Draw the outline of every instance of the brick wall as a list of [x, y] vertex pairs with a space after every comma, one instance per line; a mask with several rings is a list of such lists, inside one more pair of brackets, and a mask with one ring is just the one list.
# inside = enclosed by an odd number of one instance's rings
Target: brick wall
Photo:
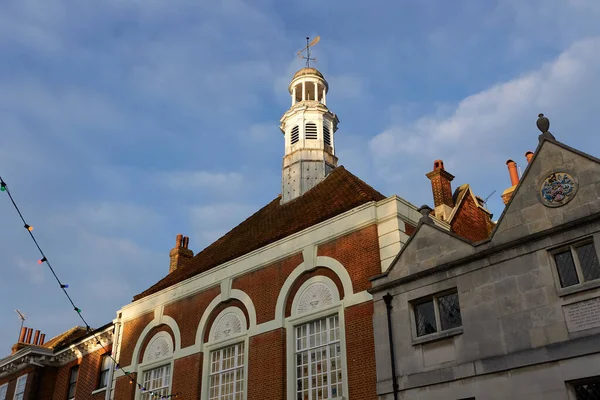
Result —
[[482, 210], [477, 206], [470, 193], [466, 193], [464, 198], [451, 223], [451, 230], [458, 235], [474, 242], [484, 240], [488, 238], [493, 228], [489, 215]]
[[[95, 352], [90, 353], [81, 358], [59, 367], [55, 379], [54, 399], [67, 399], [70, 376], [72, 368], [77, 365], [79, 366], [78, 377], [75, 390], [75, 395], [77, 400], [99, 400], [104, 398], [105, 392], [103, 391], [93, 395], [92, 394], [98, 387], [102, 355], [106, 353], [103, 348]], [[111, 351], [111, 347], [107, 347], [106, 350]]]
[[286, 334], [285, 329], [278, 329], [251, 337], [249, 340], [248, 381], [248, 400], [281, 399], [285, 399], [286, 383], [285, 385], [286, 369]]
[[377, 400], [376, 387], [376, 367], [374, 349], [373, 312], [373, 302], [367, 302], [354, 306], [345, 309], [346, 349], [348, 381], [349, 383], [349, 398], [357, 400]]
[[33, 366], [29, 366], [29, 367], [8, 376], [0, 379], [0, 386], [8, 383], [6, 399], [12, 399], [15, 391], [17, 379], [21, 376], [28, 374], [27, 380], [25, 388], [24, 399], [35, 399], [35, 390], [36, 372], [39, 368]]
[[199, 399], [201, 391], [202, 368], [203, 360], [203, 353], [198, 353], [189, 356], [174, 360], [172, 388], [171, 393], [178, 394], [178, 398], [185, 399]]
[[[136, 385], [131, 383], [130, 378], [126, 376], [122, 376], [117, 378], [115, 384], [115, 393], [114, 400], [133, 400], [135, 395]], [[129, 374], [133, 380], [137, 379], [137, 374], [135, 373]]]
[[184, 348], [194, 344], [199, 323], [202, 316], [205, 310], [212, 300], [220, 294], [220, 286], [215, 286], [204, 291], [175, 302], [168, 304], [164, 307], [164, 315], [170, 316], [176, 321], [181, 333], [181, 347]]
[[123, 366], [130, 365], [132, 361], [133, 352], [138, 338], [147, 325], [154, 319], [154, 312], [149, 312], [135, 319], [128, 321], [123, 324], [122, 331], [123, 338], [122, 341], [118, 363]]
[[327, 256], [335, 259], [342, 263], [351, 276], [354, 292], [360, 292], [372, 287], [369, 278], [381, 273], [381, 269], [378, 236], [377, 231], [377, 225], [374, 224], [321, 245], [318, 248], [318, 256]]
[[280, 290], [287, 278], [296, 267], [304, 261], [301, 253], [285, 259], [271, 264], [261, 269], [241, 276], [233, 280], [232, 288], [244, 291], [252, 300], [256, 309], [257, 323], [259, 324], [275, 319], [275, 307]]

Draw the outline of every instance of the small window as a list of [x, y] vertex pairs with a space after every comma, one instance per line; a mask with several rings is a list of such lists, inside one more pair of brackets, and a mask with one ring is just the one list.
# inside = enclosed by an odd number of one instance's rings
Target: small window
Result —
[[244, 343], [240, 343], [220, 349], [211, 353], [211, 363], [209, 383], [209, 400], [227, 400], [229, 399], [236, 400], [244, 398]]
[[78, 377], [78, 372], [79, 366], [75, 366], [71, 368], [70, 377], [69, 383], [68, 394], [67, 398], [70, 400], [75, 398], [75, 393], [76, 385]]
[[572, 383], [571, 382], [575, 396], [576, 400], [595, 400], [600, 399], [600, 377], [594, 377], [596, 378], [587, 379]]
[[[167, 364], [144, 372], [143, 377], [143, 388], [145, 389], [142, 393], [141, 400], [149, 400], [161, 398], [157, 396], [166, 396], [170, 395], [170, 375], [171, 365]], [[154, 396], [149, 393], [154, 392]]]
[[291, 135], [291, 143], [292, 145], [298, 142], [299, 140], [299, 126], [295, 126], [292, 128]]
[[417, 336], [419, 337], [438, 332], [443, 331], [462, 326], [462, 321], [458, 296], [457, 292], [452, 293], [432, 296], [421, 300], [414, 304], [414, 312]]
[[324, 144], [330, 146], [331, 146], [331, 138], [330, 131], [328, 126], [324, 125], [323, 128]]
[[0, 400], [6, 400], [6, 396], [8, 387], [8, 384], [7, 383], [1, 386], [0, 387]]
[[108, 380], [111, 363], [110, 355], [106, 354], [102, 356], [101, 361], [100, 368], [99, 381], [98, 388], [105, 388], [108, 384]]
[[27, 375], [23, 375], [18, 378], [13, 399], [16, 400], [22, 400], [24, 397], [27, 379]]
[[305, 135], [306, 139], [311, 140], [316, 140], [317, 138], [317, 127], [315, 123], [307, 123], [305, 127]]
[[564, 288], [580, 284], [581, 283], [593, 280], [600, 279], [600, 265], [595, 247], [593, 241], [586, 241], [577, 243], [561, 249], [557, 251], [553, 254], [561, 287]]

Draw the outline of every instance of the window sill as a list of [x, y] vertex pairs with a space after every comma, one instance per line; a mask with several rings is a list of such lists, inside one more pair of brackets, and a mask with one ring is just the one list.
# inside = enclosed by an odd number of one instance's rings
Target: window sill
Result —
[[590, 281], [575, 285], [564, 288], [557, 288], [557, 294], [561, 297], [593, 289], [600, 287], [600, 279], [595, 279], [597, 280]]
[[104, 388], [100, 388], [93, 391], [92, 392], [91, 394], [94, 395], [98, 393], [100, 393], [106, 391], [107, 387], [102, 387]]
[[413, 339], [412, 344], [415, 345], [419, 345], [440, 340], [452, 337], [463, 333], [463, 326], [441, 331], [443, 332], [438, 332], [423, 336]]

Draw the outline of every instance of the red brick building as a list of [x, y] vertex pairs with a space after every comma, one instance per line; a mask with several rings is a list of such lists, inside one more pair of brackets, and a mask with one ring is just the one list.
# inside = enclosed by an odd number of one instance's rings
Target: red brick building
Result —
[[[80, 366], [75, 392], [78, 399], [107, 399], [142, 400], [173, 395], [183, 399], [222, 400], [296, 399], [301, 400], [338, 399], [373, 400], [377, 399], [372, 296], [366, 291], [371, 287], [370, 278], [385, 271], [408, 239], [421, 217], [415, 206], [397, 196], [386, 197], [336, 163], [334, 135], [340, 120], [326, 106], [328, 83], [317, 69], [305, 68], [295, 74], [289, 86], [292, 105], [280, 120], [285, 146], [282, 173], [282, 194], [195, 256], [189, 246], [189, 238], [178, 235], [165, 276], [118, 311], [114, 326], [114, 356], [123, 370], [115, 370], [107, 387], [99, 391], [100, 351], [94, 350], [79, 358], [67, 359], [51, 374], [44, 369], [42, 383], [24, 394], [40, 393], [38, 398], [66, 399], [74, 366]], [[452, 194], [450, 182], [453, 178], [437, 160], [436, 167], [430, 174], [436, 207], [436, 224], [474, 241], [485, 239], [491, 230], [491, 215], [466, 184]], [[16, 372], [7, 377], [9, 395], [14, 392], [18, 378]], [[40, 373], [32, 363], [27, 371], [29, 375]]]
[[45, 342], [45, 336], [36, 331], [32, 339], [32, 329], [23, 327], [18, 343], [13, 346], [12, 354], [0, 360], [0, 400], [48, 400], [57, 399], [104, 400], [111, 382], [113, 369], [109, 354], [112, 348], [113, 324], [110, 324], [90, 332], [81, 327], [75, 327]]

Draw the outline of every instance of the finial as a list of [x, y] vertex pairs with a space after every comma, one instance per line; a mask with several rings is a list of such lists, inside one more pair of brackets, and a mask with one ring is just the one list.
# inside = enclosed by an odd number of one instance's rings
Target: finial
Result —
[[543, 133], [545, 133], [549, 131], [549, 127], [550, 123], [548, 118], [544, 116], [541, 112], [538, 116], [538, 120], [537, 120], [536, 124], [539, 130]]
[[540, 113], [537, 120], [536, 124], [538, 128], [542, 133], [539, 137], [540, 144], [544, 139], [550, 139], [554, 140], [555, 138], [549, 131], [549, 127], [550, 123], [548, 118], [543, 115], [545, 114]]
[[[297, 54], [301, 59], [305, 59], [306, 61], [306, 68], [310, 68], [310, 61], [315, 61], [316, 63], [316, 58], [311, 58], [310, 48], [320, 42], [320, 36], [318, 36], [309, 43], [309, 37], [305, 37], [307, 42], [306, 47], [299, 51]], [[306, 55], [302, 54], [306, 51]]]
[[421, 213], [422, 215], [420, 221], [425, 222], [427, 222], [430, 218], [430, 214], [433, 210], [427, 205], [422, 205], [417, 211]]

